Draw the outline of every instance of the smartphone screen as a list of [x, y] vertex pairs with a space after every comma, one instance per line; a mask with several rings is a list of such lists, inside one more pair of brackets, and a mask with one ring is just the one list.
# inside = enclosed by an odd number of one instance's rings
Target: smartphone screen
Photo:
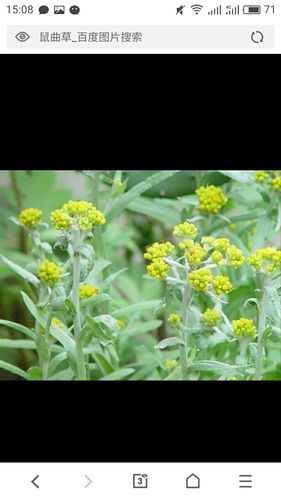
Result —
[[113, 0], [90, 2], [86, 0], [66, 0], [61, 3], [47, 0], [32, 0], [16, 2], [2, 2], [0, 21], [0, 52], [6, 53], [167, 53], [281, 53], [281, 29], [280, 6], [277, 1], [257, 3], [223, 0], [219, 2], [212, 0], [203, 1], [157, 0]]

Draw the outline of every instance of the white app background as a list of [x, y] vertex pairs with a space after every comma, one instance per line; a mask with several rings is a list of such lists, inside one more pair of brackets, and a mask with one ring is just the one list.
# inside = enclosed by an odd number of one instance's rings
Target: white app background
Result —
[[191, 1], [169, 0], [97, 0], [93, 2], [86, 0], [67, 0], [56, 3], [52, 0], [12, 2], [2, 0], [0, 20], [0, 52], [23, 53], [81, 52], [106, 53], [271, 53], [281, 53], [281, 4], [275, 0], [271, 3], [247, 2], [223, 0], [221, 2], [214, 0]]

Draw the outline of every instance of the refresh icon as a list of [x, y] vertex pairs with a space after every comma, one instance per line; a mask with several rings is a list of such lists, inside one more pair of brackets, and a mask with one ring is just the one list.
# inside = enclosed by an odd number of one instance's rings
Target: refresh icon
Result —
[[253, 31], [251, 35], [251, 39], [253, 43], [258, 44], [263, 43], [264, 39], [264, 34], [260, 31]]

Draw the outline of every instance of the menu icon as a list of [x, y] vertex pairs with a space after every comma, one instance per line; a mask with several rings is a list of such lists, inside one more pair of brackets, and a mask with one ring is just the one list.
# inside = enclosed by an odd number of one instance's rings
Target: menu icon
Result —
[[239, 475], [239, 488], [252, 488], [252, 475]]

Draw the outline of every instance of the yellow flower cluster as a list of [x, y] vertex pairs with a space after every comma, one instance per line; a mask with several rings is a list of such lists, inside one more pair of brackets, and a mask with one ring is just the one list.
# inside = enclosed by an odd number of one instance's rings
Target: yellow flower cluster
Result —
[[28, 229], [34, 230], [32, 229], [34, 229], [41, 223], [42, 211], [35, 208], [29, 208], [20, 212], [19, 219], [20, 223]]
[[167, 278], [170, 267], [167, 263], [165, 263], [163, 259], [168, 256], [173, 252], [175, 248], [173, 244], [169, 242], [161, 243], [157, 242], [147, 248], [144, 254], [144, 259], [152, 261], [147, 267], [148, 274], [153, 277], [159, 280], [164, 280]]
[[272, 180], [271, 185], [272, 189], [276, 191], [280, 191], [281, 193], [281, 176], [279, 176]]
[[256, 333], [257, 333], [257, 329], [253, 322], [253, 320], [245, 318], [241, 318], [238, 320], [233, 320], [232, 323], [233, 334], [236, 338], [247, 337], [255, 337]]
[[232, 266], [232, 267], [236, 269], [241, 267], [246, 261], [245, 257], [242, 251], [235, 246], [233, 245], [232, 245], [227, 248], [226, 255], [229, 262]]
[[263, 170], [260, 170], [255, 172], [255, 180], [260, 183], [264, 184], [265, 183], [272, 189], [275, 191], [280, 191], [281, 193], [281, 174], [280, 176], [281, 171], [279, 170], [271, 170], [267, 172]]
[[230, 241], [226, 238], [222, 238], [204, 237], [201, 241], [204, 247], [210, 249], [214, 249], [214, 252], [212, 252], [211, 257], [214, 263], [218, 265], [224, 265], [226, 262], [236, 269], [240, 267], [244, 264], [246, 260], [243, 252], [234, 245], [231, 245]]
[[262, 170], [257, 170], [255, 174], [255, 180], [260, 183], [264, 183], [268, 178], [269, 176], [266, 171]]
[[221, 315], [220, 312], [215, 309], [212, 309], [208, 308], [204, 313], [202, 317], [205, 324], [210, 327], [213, 327], [218, 325], [221, 319]]
[[215, 187], [214, 184], [206, 187], [202, 186], [195, 191], [199, 201], [199, 210], [204, 213], [217, 214], [227, 202], [228, 200], [224, 194], [223, 190], [219, 187]]
[[119, 327], [120, 328], [122, 329], [126, 327], [126, 322], [120, 319], [116, 319], [116, 322]]
[[199, 269], [201, 270], [196, 270], [189, 273], [188, 277], [189, 283], [195, 287], [196, 289], [206, 293], [208, 289], [209, 285], [211, 285], [213, 281], [213, 276], [210, 270], [208, 269]]
[[164, 363], [164, 365], [167, 370], [171, 370], [175, 369], [178, 365], [178, 364], [177, 360], [166, 360]]
[[222, 238], [224, 237], [215, 239], [213, 245], [216, 250], [222, 252], [226, 252], [230, 245], [230, 241], [226, 238]]
[[58, 267], [56, 263], [53, 262], [46, 259], [46, 260], [41, 263], [38, 270], [38, 275], [42, 282], [51, 287], [59, 283], [61, 277], [62, 269]]
[[214, 263], [220, 266], [220, 265], [224, 265], [224, 257], [222, 253], [218, 251], [214, 251], [211, 256], [212, 259]]
[[177, 237], [188, 236], [191, 238], [195, 238], [197, 234], [198, 230], [196, 226], [193, 224], [186, 222], [183, 223], [178, 225], [174, 227], [173, 234], [173, 235]]
[[269, 247], [267, 248], [258, 250], [255, 253], [248, 257], [248, 263], [257, 270], [270, 274], [273, 274], [281, 270], [281, 251], [279, 251], [273, 247]]
[[218, 275], [220, 276], [216, 276], [213, 281], [213, 287], [215, 291], [216, 294], [219, 295], [223, 293], [225, 294], [229, 294], [233, 289], [234, 288], [232, 284], [231, 284], [228, 276], [222, 275]]
[[198, 243], [194, 243], [193, 240], [186, 240], [184, 243], [187, 250], [185, 254], [186, 258], [188, 262], [192, 267], [194, 266], [198, 266], [206, 256], [207, 255], [207, 251], [199, 244]]
[[81, 300], [92, 297], [97, 295], [99, 291], [98, 287], [95, 286], [90, 284], [81, 284], [80, 287], [80, 300]]
[[152, 263], [147, 266], [147, 270], [149, 275], [154, 278], [160, 280], [164, 280], [167, 278], [169, 270], [170, 270], [170, 266], [164, 262], [164, 260], [160, 258], [161, 259], [156, 259], [152, 261]]
[[73, 226], [72, 225], [72, 220], [69, 215], [68, 215], [64, 213], [60, 210], [56, 210], [51, 213], [51, 215], [50, 220], [56, 230], [64, 230], [68, 229]]
[[168, 318], [168, 322], [173, 325], [176, 325], [180, 323], [181, 322], [181, 318], [179, 314], [175, 313], [171, 313]]
[[175, 248], [173, 244], [169, 242], [163, 243], [159, 243], [157, 242], [152, 245], [146, 249], [146, 251], [144, 254], [144, 259], [153, 261], [156, 259], [163, 259], [163, 258], [168, 256], [173, 252]]
[[214, 237], [210, 236], [206, 237], [203, 237], [201, 240], [201, 244], [208, 249], [213, 248], [216, 240]]
[[104, 214], [97, 209], [92, 203], [84, 201], [73, 201], [71, 200], [63, 205], [60, 209], [54, 211], [51, 215], [51, 221], [54, 226], [56, 230], [65, 230], [70, 228], [75, 224], [81, 231], [91, 231], [96, 226], [105, 224], [106, 220]]

